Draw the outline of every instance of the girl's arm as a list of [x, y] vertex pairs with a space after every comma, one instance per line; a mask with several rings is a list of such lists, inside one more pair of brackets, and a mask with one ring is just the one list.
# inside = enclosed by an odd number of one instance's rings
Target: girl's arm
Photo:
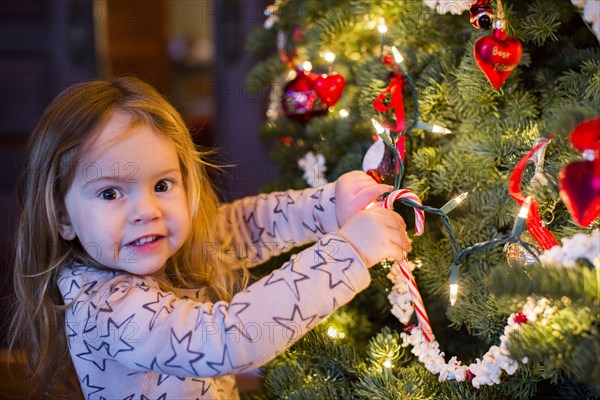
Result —
[[335, 183], [331, 183], [318, 188], [270, 193], [241, 199], [221, 206], [219, 212], [218, 235], [225, 252], [235, 254], [236, 259], [250, 267], [294, 247], [316, 241], [328, 232], [336, 232], [339, 228], [336, 215], [335, 200]]
[[80, 377], [92, 371], [99, 373], [116, 361], [131, 372], [149, 370], [164, 374], [207, 377], [240, 373], [258, 367], [282, 352], [334, 310], [350, 301], [354, 295], [368, 286], [370, 278], [367, 268], [352, 247], [338, 233], [324, 235], [317, 243], [292, 257], [290, 261], [236, 295], [229, 303], [222, 301], [214, 303], [203, 301], [200, 295], [185, 297], [162, 291], [152, 278], [132, 275], [121, 275], [80, 267], [64, 270], [59, 285], [66, 303], [74, 298], [74, 306], [66, 311], [70, 350]]

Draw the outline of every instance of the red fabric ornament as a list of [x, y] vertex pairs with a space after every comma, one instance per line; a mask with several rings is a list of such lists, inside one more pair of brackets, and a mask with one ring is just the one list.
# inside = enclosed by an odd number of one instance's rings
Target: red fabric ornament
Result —
[[[545, 227], [540, 215], [537, 203], [533, 200], [526, 221], [527, 229], [532, 236], [543, 250], [548, 250], [559, 243], [549, 230]], [[546, 138], [533, 147], [517, 164], [511, 174], [509, 181], [509, 192], [511, 197], [517, 201], [520, 206], [522, 206], [526, 198], [521, 189], [522, 178], [526, 167], [531, 157], [551, 138]]]
[[331, 75], [322, 75], [300, 70], [296, 70], [297, 76], [284, 87], [282, 99], [282, 107], [284, 112], [289, 118], [304, 122], [308, 122], [312, 117], [327, 114], [328, 108], [336, 103], [342, 94], [345, 85], [345, 81], [342, 75], [335, 73]]
[[343, 76], [337, 73], [333, 73], [332, 75], [322, 75], [317, 78], [315, 82], [315, 90], [317, 94], [323, 102], [323, 104], [327, 107], [334, 105], [341, 96], [345, 86], [345, 80]]
[[569, 137], [572, 144], [578, 151], [583, 152], [587, 150], [592, 150], [596, 152], [600, 151], [600, 118], [596, 118], [594, 119], [588, 120], [581, 123], [573, 130]]
[[597, 158], [592, 161], [581, 161], [573, 162], [564, 167], [559, 174], [559, 180], [560, 194], [562, 199], [574, 220], [577, 224], [583, 227], [588, 227], [600, 214], [600, 159]]
[[493, 11], [490, 5], [491, 0], [476, 0], [471, 3], [470, 12], [470, 21], [476, 29], [490, 29], [494, 18]]
[[478, 39], [474, 48], [474, 56], [478, 65], [484, 73], [494, 89], [500, 88], [506, 79], [518, 65], [522, 55], [522, 46], [518, 39], [514, 37], [507, 37], [502, 21], [498, 21], [493, 30], [491, 36], [485, 36]]

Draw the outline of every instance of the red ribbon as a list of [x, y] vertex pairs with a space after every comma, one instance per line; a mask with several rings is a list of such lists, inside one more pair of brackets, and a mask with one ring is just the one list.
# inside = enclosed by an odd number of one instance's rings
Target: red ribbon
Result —
[[[545, 228], [536, 202], [532, 201], [531, 207], [527, 219], [527, 229], [543, 250], [547, 250], [558, 244], [556, 239], [549, 230]], [[511, 175], [509, 182], [509, 190], [511, 197], [517, 201], [520, 206], [524, 203], [526, 196], [522, 193], [521, 188], [522, 176], [529, 160], [540, 148], [549, 142], [550, 138], [545, 138], [530, 150], [519, 162], [515, 167]]]
[[[389, 84], [385, 90], [374, 100], [373, 105], [376, 110], [380, 112], [385, 112], [392, 109], [395, 111], [396, 125], [396, 133], [402, 132], [405, 128], [405, 117], [402, 90], [404, 86], [404, 77], [399, 73], [394, 73]], [[402, 160], [404, 160], [405, 146], [405, 136], [401, 135], [397, 141], [396, 146], [401, 156]], [[387, 105], [383, 102], [387, 100], [388, 94], [390, 95], [389, 105]], [[385, 59], [383, 63], [387, 63]]]

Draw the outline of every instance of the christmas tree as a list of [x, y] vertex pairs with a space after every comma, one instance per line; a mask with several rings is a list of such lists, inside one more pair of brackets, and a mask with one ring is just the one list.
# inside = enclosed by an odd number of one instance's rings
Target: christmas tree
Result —
[[[263, 60], [248, 75], [248, 87], [271, 87], [271, 99], [262, 136], [279, 141], [271, 156], [281, 167], [281, 179], [263, 190], [298, 189], [333, 181], [348, 170], [362, 169], [378, 179], [415, 194], [421, 201], [398, 195], [387, 202], [412, 226], [413, 250], [401, 265], [385, 263], [371, 269], [372, 286], [264, 368], [265, 391], [246, 395], [250, 398], [318, 399], [327, 398], [426, 399], [592, 399], [600, 394], [599, 251], [600, 176], [599, 147], [600, 83], [599, 2], [562, 0], [446, 2], [442, 1], [278, 0], [266, 10], [266, 23], [249, 38], [247, 48]], [[425, 216], [424, 229], [415, 218], [418, 212]], [[276, 262], [259, 271], [268, 271]]]

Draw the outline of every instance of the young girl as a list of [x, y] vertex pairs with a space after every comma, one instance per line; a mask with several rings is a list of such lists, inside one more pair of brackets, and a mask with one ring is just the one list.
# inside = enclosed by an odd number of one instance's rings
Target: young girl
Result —
[[[275, 357], [334, 310], [348, 302], [371, 281], [367, 269], [384, 258], [400, 259], [408, 249], [404, 223], [398, 214], [381, 208], [361, 210], [391, 187], [377, 184], [364, 173], [354, 171], [321, 188], [254, 196], [219, 206], [206, 172], [205, 155], [197, 151], [178, 113], [151, 87], [131, 77], [108, 82], [96, 81], [75, 85], [59, 95], [45, 111], [31, 138], [20, 196], [23, 210], [18, 233], [14, 281], [18, 301], [11, 329], [11, 348], [25, 350], [32, 386], [48, 391], [76, 376], [86, 399], [159, 399], [237, 398], [234, 375], [253, 369]], [[248, 268], [296, 245], [317, 241], [276, 270], [246, 288]]]

